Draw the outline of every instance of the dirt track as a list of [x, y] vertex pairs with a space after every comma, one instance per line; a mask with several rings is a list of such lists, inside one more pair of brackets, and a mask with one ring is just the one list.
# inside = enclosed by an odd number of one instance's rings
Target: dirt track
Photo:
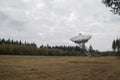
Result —
[[120, 59], [116, 57], [91, 57], [93, 58], [85, 57], [60, 57], [36, 56], [0, 56], [0, 80], [120, 80]]

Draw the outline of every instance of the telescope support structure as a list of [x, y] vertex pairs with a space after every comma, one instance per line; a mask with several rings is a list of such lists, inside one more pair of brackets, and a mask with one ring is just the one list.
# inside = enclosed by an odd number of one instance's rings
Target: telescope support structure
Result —
[[80, 47], [82, 51], [83, 49], [83, 51], [86, 55], [90, 57], [91, 56], [92, 56], [90, 52], [89, 53], [89, 49], [85, 46], [85, 43], [79, 43], [79, 47]]

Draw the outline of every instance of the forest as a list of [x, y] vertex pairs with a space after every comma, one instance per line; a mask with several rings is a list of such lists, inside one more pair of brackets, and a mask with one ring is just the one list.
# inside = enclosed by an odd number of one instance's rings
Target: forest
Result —
[[[42, 45], [38, 47], [36, 43], [32, 42], [34, 43], [23, 42], [20, 40], [21, 41], [10, 39], [4, 40], [6, 39], [0, 39], [0, 55], [31, 55], [46, 56], [85, 56], [85, 55], [81, 49], [79, 48], [81, 47], [75, 46], [50, 46], [49, 44], [45, 46], [41, 44]], [[91, 52], [93, 56], [102, 56], [119, 55], [120, 51], [120, 39], [116, 39], [118, 40], [113, 40], [112, 46], [113, 50], [114, 51], [99, 52], [101, 51], [95, 50], [93, 49], [91, 45], [90, 44], [89, 50], [90, 54]]]
[[38, 46], [34, 43], [30, 43], [24, 42], [24, 43], [21, 41], [17, 41], [17, 40], [15, 41], [10, 39], [6, 40], [4, 39], [0, 39], [0, 54], [3, 55], [35, 55], [48, 56], [46, 55], [53, 56], [71, 56], [84, 55], [82, 51], [83, 50], [78, 49], [80, 48], [76, 46], [75, 47], [69, 46], [52, 46], [46, 45], [48, 46], [41, 45], [40, 47], [36, 47]]

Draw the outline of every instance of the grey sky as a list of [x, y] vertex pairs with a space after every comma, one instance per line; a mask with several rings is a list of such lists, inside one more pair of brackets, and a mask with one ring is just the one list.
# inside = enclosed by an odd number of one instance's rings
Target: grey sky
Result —
[[118, 38], [120, 37], [120, 16], [112, 14], [109, 10], [109, 9], [104, 6], [101, 2], [101, 0], [0, 0], [0, 37], [6, 39], [10, 38], [16, 40], [20, 40], [30, 42], [34, 42], [38, 44], [38, 46], [42, 44], [47, 45], [45, 44], [56, 45], [76, 45], [68, 39], [72, 37], [78, 35], [78, 33], [89, 34], [93, 36], [89, 42], [88, 41], [87, 46], [92, 45], [94, 49], [103, 50], [111, 50], [111, 44], [113, 40], [113, 39]]

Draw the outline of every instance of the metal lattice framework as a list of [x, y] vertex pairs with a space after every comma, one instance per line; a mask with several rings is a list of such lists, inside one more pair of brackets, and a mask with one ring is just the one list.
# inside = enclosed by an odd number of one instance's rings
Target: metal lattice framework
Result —
[[76, 36], [70, 39], [71, 41], [79, 45], [79, 46], [84, 52], [87, 56], [91, 56], [91, 54], [85, 45], [86, 42], [87, 44], [88, 40], [93, 36], [89, 35], [82, 35], [80, 32], [79, 36]]

